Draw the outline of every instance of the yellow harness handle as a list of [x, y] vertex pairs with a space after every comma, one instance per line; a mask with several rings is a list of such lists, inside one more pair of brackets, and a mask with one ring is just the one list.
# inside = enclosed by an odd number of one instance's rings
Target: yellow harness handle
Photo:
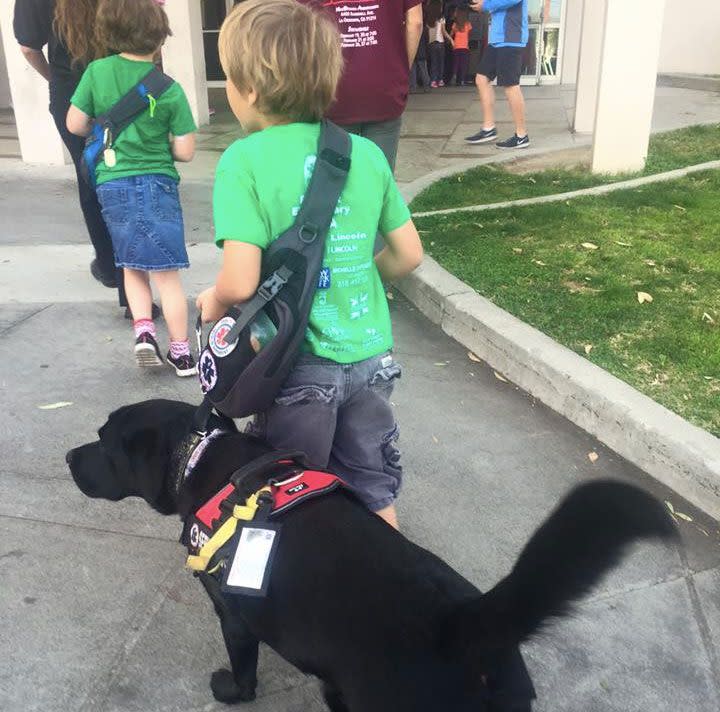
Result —
[[[262, 493], [272, 491], [269, 486], [265, 486], [250, 496], [246, 501], [245, 505], [238, 505], [234, 506], [232, 514], [203, 546], [198, 554], [188, 556], [186, 563], [187, 567], [197, 572], [202, 572], [206, 571], [208, 564], [217, 551], [234, 535], [239, 521], [252, 521], [258, 509], [258, 499]], [[208, 573], [216, 571], [219, 565]]]

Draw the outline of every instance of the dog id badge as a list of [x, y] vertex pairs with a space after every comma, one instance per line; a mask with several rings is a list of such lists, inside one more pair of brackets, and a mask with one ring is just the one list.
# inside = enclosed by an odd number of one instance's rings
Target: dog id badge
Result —
[[233, 537], [221, 587], [223, 592], [241, 594], [259, 597], [264, 597], [267, 592], [274, 557], [277, 547], [281, 528], [280, 524], [265, 522], [254, 524], [252, 522], [238, 530]]

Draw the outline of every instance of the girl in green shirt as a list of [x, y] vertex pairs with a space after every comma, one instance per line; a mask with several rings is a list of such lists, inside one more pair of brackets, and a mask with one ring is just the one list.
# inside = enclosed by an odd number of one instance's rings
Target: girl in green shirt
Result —
[[[174, 83], [156, 100], [151, 97], [149, 108], [116, 138], [96, 168], [97, 193], [112, 240], [116, 265], [123, 268], [126, 293], [134, 321], [136, 361], [141, 367], [163, 365], [152, 315], [150, 275], [160, 294], [164, 315], [170, 335], [170, 346], [166, 359], [178, 376], [193, 376], [197, 368], [189, 349], [187, 304], [178, 270], [189, 266], [184, 237], [184, 226], [178, 191], [179, 176], [173, 162], [191, 160], [194, 153], [194, 134], [196, 127], [186, 96], [179, 84]], [[104, 45], [121, 53], [90, 63], [72, 97], [66, 125], [72, 133], [83, 136], [90, 134], [93, 118], [104, 114], [152, 70], [154, 57], [170, 32], [167, 16], [156, 0], [101, 0], [98, 7], [97, 30]]]

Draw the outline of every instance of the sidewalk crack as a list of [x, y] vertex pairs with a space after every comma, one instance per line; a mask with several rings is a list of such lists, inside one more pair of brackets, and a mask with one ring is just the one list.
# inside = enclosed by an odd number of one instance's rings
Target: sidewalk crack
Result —
[[0, 331], [0, 336], [3, 336], [16, 327], [22, 324], [45, 311], [55, 305], [52, 304], [48, 304], [44, 306], [14, 322], [5, 328]]

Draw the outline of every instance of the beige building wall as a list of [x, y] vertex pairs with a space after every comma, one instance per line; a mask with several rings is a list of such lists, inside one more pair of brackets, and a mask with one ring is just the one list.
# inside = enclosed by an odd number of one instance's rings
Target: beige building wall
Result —
[[720, 2], [716, 0], [686, 0], [679, 4], [667, 4], [664, 22], [658, 71], [662, 73], [720, 74]]
[[6, 109], [12, 107], [9, 80], [3, 44], [0, 40], [0, 109]]

